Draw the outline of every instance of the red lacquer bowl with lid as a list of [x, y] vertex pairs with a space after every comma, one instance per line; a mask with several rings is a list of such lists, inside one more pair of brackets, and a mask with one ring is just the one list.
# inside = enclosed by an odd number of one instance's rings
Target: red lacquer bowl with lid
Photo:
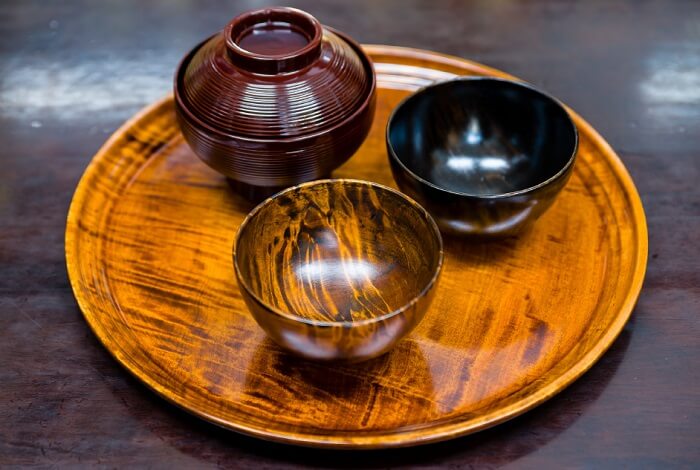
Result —
[[374, 114], [376, 81], [373, 64], [358, 44], [344, 34], [322, 25], [311, 15], [293, 8], [276, 7], [252, 11], [234, 18], [223, 31], [202, 42], [184, 57], [176, 72], [174, 90], [177, 117], [185, 139], [203, 161], [230, 179], [233, 187], [253, 200], [269, 195], [283, 188], [326, 176], [352, 156], [368, 134]]

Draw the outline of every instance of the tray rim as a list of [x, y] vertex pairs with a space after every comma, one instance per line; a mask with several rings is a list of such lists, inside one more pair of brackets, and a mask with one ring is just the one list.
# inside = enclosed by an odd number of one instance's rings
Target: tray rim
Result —
[[[632, 313], [639, 297], [646, 272], [648, 255], [648, 229], [642, 202], [631, 176], [620, 158], [604, 138], [580, 115], [565, 105], [577, 127], [590, 137], [595, 145], [606, 153], [608, 163], [622, 187], [632, 210], [630, 216], [637, 235], [637, 254], [629, 288], [614, 320], [596, 344], [570, 368], [543, 387], [506, 408], [500, 408], [474, 419], [418, 428], [399, 432], [383, 431], [377, 434], [357, 436], [312, 435], [289, 432], [272, 431], [229, 421], [199, 410], [187, 408], [147, 374], [143, 373], [123, 355], [120, 346], [112, 343], [109, 337], [98, 329], [99, 323], [91, 321], [93, 306], [79, 288], [79, 271], [71, 261], [77, 258], [73, 250], [79, 237], [79, 218], [87, 195], [88, 182], [97, 172], [98, 163], [109, 150], [122, 136], [125, 131], [151, 113], [174, 99], [172, 92], [138, 111], [115, 130], [90, 160], [74, 191], [66, 220], [65, 245], [66, 266], [70, 285], [81, 312], [90, 329], [113, 358], [133, 376], [166, 401], [197, 417], [224, 428], [269, 441], [309, 447], [349, 449], [372, 449], [417, 446], [456, 438], [489, 428], [514, 418], [540, 405], [570, 385], [591, 368], [609, 348], [620, 334]], [[499, 77], [523, 81], [516, 77], [480, 63], [450, 55], [417, 48], [372, 44], [361, 44], [367, 55], [411, 58], [463, 68], [467, 67]]]

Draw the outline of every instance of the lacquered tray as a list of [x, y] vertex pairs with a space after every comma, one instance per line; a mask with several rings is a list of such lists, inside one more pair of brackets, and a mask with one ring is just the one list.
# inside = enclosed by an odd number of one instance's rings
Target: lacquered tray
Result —
[[[309, 363], [280, 351], [253, 321], [239, 294], [231, 259], [232, 244], [238, 226], [252, 206], [232, 193], [224, 179], [200, 162], [185, 144], [175, 122], [172, 99], [168, 97], [141, 112], [116, 132], [92, 160], [76, 191], [68, 217], [65, 254], [72, 287], [86, 319], [99, 339], [121, 364], [161, 396], [200, 417], [233, 430], [268, 439], [303, 445], [356, 448], [406, 446], [447, 439], [486, 428], [525, 412], [557, 393], [590, 368], [620, 333], [638, 297], [646, 267], [647, 237], [645, 218], [637, 191], [619, 158], [591, 126], [574, 114], [580, 133], [580, 150], [573, 177], [551, 209], [526, 233], [518, 238], [486, 243], [446, 238], [444, 271], [433, 305], [418, 328], [387, 355], [366, 363], [353, 365]], [[369, 137], [356, 155], [332, 176], [372, 180], [394, 187], [385, 152], [384, 130], [390, 110], [410, 92], [433, 81], [461, 74], [507, 76], [503, 73], [462, 59], [422, 51], [383, 46], [366, 46], [375, 63], [379, 84], [376, 119]]]

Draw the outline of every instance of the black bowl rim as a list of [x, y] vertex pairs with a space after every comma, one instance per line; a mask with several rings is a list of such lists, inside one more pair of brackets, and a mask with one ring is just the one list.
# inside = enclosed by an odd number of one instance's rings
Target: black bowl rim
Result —
[[[338, 178], [316, 180], [289, 187], [267, 198], [250, 211], [240, 225], [236, 234], [233, 245], [233, 263], [238, 283], [257, 304], [267, 311], [292, 321], [316, 327], [333, 327], [352, 328], [380, 322], [405, 312], [422, 299], [435, 287], [441, 273], [444, 261], [444, 245], [442, 236], [437, 224], [428, 211], [416, 201], [400, 191], [378, 183], [358, 179]], [[428, 223], [438, 243], [437, 263], [433, 275], [426, 285], [405, 304], [400, 307], [380, 316], [357, 321], [321, 321], [305, 318], [277, 308], [270, 305], [253, 292], [240, 270], [238, 260], [238, 246], [243, 229], [257, 213], [280, 196], [298, 189], [321, 184], [356, 184], [373, 187], [392, 194], [406, 201], [420, 213]]]
[[[444, 80], [422, 87], [402, 100], [393, 110], [388, 120], [385, 135], [389, 157], [397, 163], [415, 180], [438, 191], [462, 197], [481, 199], [502, 199], [526, 194], [548, 185], [566, 174], [575, 161], [578, 152], [579, 142], [579, 135], [577, 127], [570, 114], [567, 107], [560, 100], [528, 83], [522, 81], [490, 76], [460, 76]], [[574, 143], [572, 151], [566, 163], [555, 174], [541, 182], [525, 188], [505, 193], [489, 194], [476, 194], [452, 190], [435, 184], [418, 175], [405, 164], [399, 157], [392, 144], [390, 137], [390, 130], [397, 112], [411, 99], [434, 88], [451, 84], [457, 82], [476, 82], [478, 81], [491, 81], [520, 88], [525, 88], [538, 94], [550, 101], [562, 110], [571, 126], [574, 136]]]
[[363, 62], [370, 79], [368, 88], [364, 99], [358, 107], [349, 115], [329, 128], [324, 128], [309, 134], [301, 134], [293, 137], [281, 138], [262, 138], [224, 132], [211, 126], [203, 121], [191, 111], [183, 99], [180, 92], [180, 77], [194, 54], [209, 41], [222, 33], [222, 31], [213, 34], [193, 47], [179, 62], [174, 75], [174, 99], [177, 107], [181, 109], [183, 113], [197, 132], [204, 133], [208, 138], [220, 141], [228, 141], [233, 140], [258, 143], [293, 143], [315, 138], [325, 135], [343, 127], [354, 121], [366, 111], [370, 106], [376, 93], [377, 85], [376, 72], [372, 61], [359, 43], [346, 34], [325, 25], [321, 25], [323, 30], [327, 30], [338, 36], [352, 47]]

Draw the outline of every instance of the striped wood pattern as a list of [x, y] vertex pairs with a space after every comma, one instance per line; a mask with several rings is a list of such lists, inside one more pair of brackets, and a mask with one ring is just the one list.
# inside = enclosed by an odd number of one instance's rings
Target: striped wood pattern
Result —
[[[527, 232], [517, 238], [482, 244], [445, 238], [445, 263], [433, 304], [417, 329], [385, 356], [358, 365], [328, 365], [300, 360], [279, 350], [253, 321], [239, 293], [231, 260], [231, 248], [237, 228], [252, 205], [229, 192], [225, 179], [200, 162], [185, 144], [175, 123], [172, 99], [167, 97], [136, 116], [114, 135], [96, 155], [79, 184], [67, 219], [66, 250], [68, 270], [75, 295], [91, 328], [118, 361], [160, 395], [199, 416], [232, 429], [269, 439], [316, 446], [357, 447], [403, 446], [449, 438], [485, 428], [522, 413], [557, 393], [591, 366], [615, 339], [628, 319], [641, 288], [647, 257], [646, 223], [640, 200], [628, 173], [614, 152], [585, 121], [573, 114], [581, 135], [579, 155], [573, 176], [552, 208]], [[390, 110], [409, 92], [432, 81], [458, 74], [505, 74], [464, 60], [423, 51], [368, 45], [378, 73], [377, 115], [369, 136], [356, 155], [333, 174], [337, 177], [366, 179], [393, 186], [385, 151], [384, 128]]]
[[248, 221], [237, 250], [241, 274], [257, 297], [278, 310], [315, 322], [359, 322], [385, 315], [406, 305], [429, 285], [439, 264], [439, 239], [432, 223], [424, 216], [425, 212], [409, 200], [364, 184], [343, 180], [343, 184], [331, 182], [320, 185], [304, 185], [273, 199], [267, 203]]
[[423, 318], [434, 295], [444, 257], [439, 229], [425, 209], [399, 191], [376, 183], [346, 178], [310, 182], [290, 188], [270, 198], [254, 209], [240, 226], [234, 246], [234, 265], [241, 293], [254, 318], [276, 343], [306, 358], [361, 361], [379, 356], [408, 334]]

